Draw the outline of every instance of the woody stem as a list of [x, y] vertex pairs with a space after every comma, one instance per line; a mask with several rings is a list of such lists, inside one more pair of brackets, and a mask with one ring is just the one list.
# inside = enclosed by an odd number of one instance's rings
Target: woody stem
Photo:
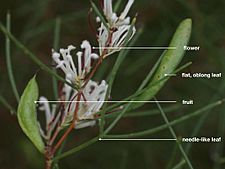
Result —
[[51, 151], [51, 146], [47, 145], [46, 149], [45, 150], [45, 160], [46, 158], [45, 163], [45, 169], [51, 169], [52, 167], [52, 159], [53, 155]]

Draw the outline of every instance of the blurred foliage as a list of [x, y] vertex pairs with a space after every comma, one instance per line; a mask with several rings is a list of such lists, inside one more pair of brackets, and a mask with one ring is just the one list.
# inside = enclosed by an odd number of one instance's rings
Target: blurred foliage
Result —
[[[137, 29], [144, 26], [144, 31], [135, 46], [167, 46], [177, 26], [183, 19], [190, 17], [193, 21], [193, 31], [190, 44], [201, 46], [201, 51], [186, 53], [183, 63], [193, 60], [193, 65], [184, 71], [197, 72], [221, 72], [225, 75], [225, 24], [224, 19], [225, 1], [221, 0], [210, 1], [206, 0], [136, 0], [131, 12], [134, 16], [138, 12]], [[69, 43], [79, 47], [81, 40], [88, 39], [93, 44], [97, 44], [94, 31], [92, 32], [88, 23], [88, 13], [90, 6], [89, 1], [55, 0], [30, 0], [6, 1], [0, 0], [0, 21], [5, 24], [6, 11], [10, 10], [12, 18], [11, 30], [13, 34], [45, 63], [51, 67], [51, 51], [53, 44], [55, 18], [60, 17], [62, 21], [59, 47], [66, 47]], [[165, 169], [171, 158], [175, 143], [171, 142], [98, 142], [98, 143], [60, 162], [61, 169], [83, 168], [106, 168], [111, 169], [118, 168], [122, 169], [129, 168], [150, 168]], [[19, 127], [15, 116], [10, 115], [9, 111], [0, 106], [0, 131], [1, 135], [0, 146], [0, 169], [37, 169], [43, 167], [43, 159], [30, 144]], [[191, 106], [183, 106], [178, 110], [168, 114], [170, 120], [206, 105], [211, 101], [223, 98], [224, 94], [225, 79], [183, 79], [179, 77], [173, 77], [166, 85], [157, 96], [158, 99], [169, 100], [195, 99], [195, 104]], [[134, 92], [152, 67], [162, 52], [158, 50], [145, 50], [143, 51], [131, 51], [121, 67], [112, 90], [112, 98], [116, 100], [128, 96]], [[53, 96], [51, 77], [42, 71], [12, 44], [12, 63], [20, 95], [28, 81], [36, 72], [41, 94], [47, 96], [50, 100]], [[195, 144], [191, 147], [189, 156], [195, 168], [214, 169], [224, 168], [225, 164], [217, 165], [216, 159], [225, 156], [223, 150], [224, 142], [217, 144]], [[121, 133], [131, 131], [137, 131], [150, 128], [164, 123], [162, 117], [158, 115], [145, 117], [125, 118], [118, 124], [113, 133]], [[225, 123], [224, 106], [213, 110], [204, 120], [203, 126], [198, 134], [200, 136], [224, 136]], [[0, 92], [16, 110], [17, 104], [10, 87], [6, 69], [5, 40], [4, 36], [0, 33]], [[66, 150], [96, 135], [98, 129], [97, 127], [74, 131], [68, 142]], [[178, 136], [190, 136], [195, 127], [199, 122], [197, 118], [183, 123], [174, 128]], [[116, 55], [106, 59], [98, 73], [96, 79], [104, 78], [111, 69], [116, 59]], [[168, 129], [148, 137], [155, 138], [160, 137], [171, 137]], [[175, 149], [173, 167], [180, 159], [180, 152]], [[154, 109], [157, 105], [146, 105], [145, 109]]]

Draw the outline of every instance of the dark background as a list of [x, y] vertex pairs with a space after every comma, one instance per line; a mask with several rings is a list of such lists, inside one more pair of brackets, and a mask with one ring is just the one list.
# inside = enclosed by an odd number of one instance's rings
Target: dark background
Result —
[[[194, 63], [184, 72], [220, 72], [225, 73], [225, 22], [224, 17], [225, 1], [221, 0], [171, 0], [136, 0], [129, 15], [133, 16], [138, 13], [136, 29], [145, 28], [135, 46], [167, 46], [178, 24], [185, 18], [193, 18], [193, 28], [190, 45], [202, 47], [199, 52], [187, 52], [182, 63], [191, 61]], [[51, 65], [51, 52], [54, 34], [55, 18], [60, 17], [62, 21], [59, 47], [66, 47], [70, 44], [77, 46], [85, 39], [89, 40], [93, 46], [97, 44], [94, 33], [92, 32], [88, 23], [88, 11], [90, 7], [89, 1], [55, 0], [30, 0], [6, 1], [0, 0], [0, 21], [5, 24], [5, 17], [8, 10], [10, 10], [12, 19], [12, 33], [45, 63]], [[87, 168], [106, 168], [110, 169], [141, 168], [164, 169], [171, 160], [172, 153], [176, 147], [174, 142], [99, 142], [84, 150], [61, 161], [60, 165], [62, 169]], [[15, 115], [10, 115], [10, 112], [1, 105], [0, 110], [0, 169], [36, 169], [43, 168], [43, 160], [22, 132], [19, 126]], [[161, 100], [171, 100], [194, 99], [194, 105], [188, 106], [182, 106], [168, 115], [170, 120], [194, 111], [224, 97], [225, 90], [220, 90], [225, 84], [225, 79], [197, 79], [193, 80], [183, 79], [178, 76], [171, 79], [156, 97]], [[114, 100], [126, 97], [133, 93], [152, 67], [162, 52], [157, 50], [146, 50], [144, 51], [131, 51], [122, 65], [118, 73], [112, 94]], [[38, 71], [38, 81], [41, 94], [51, 99], [52, 97], [51, 77], [40, 69], [12, 43], [12, 63], [20, 95], [29, 79]], [[195, 168], [202, 169], [214, 169], [225, 168], [223, 147], [224, 141], [217, 144], [213, 143], [193, 144], [189, 156]], [[224, 105], [210, 111], [210, 113], [204, 120], [198, 136], [224, 136], [225, 126]], [[160, 115], [135, 118], [126, 118], [119, 123], [113, 133], [124, 133], [146, 129], [165, 123]], [[4, 35], [0, 33], [0, 93], [16, 110], [17, 104], [12, 92], [7, 74], [5, 51], [5, 42]], [[97, 127], [74, 131], [67, 143], [66, 150], [96, 135], [98, 131]], [[186, 121], [174, 127], [178, 136], [190, 136], [201, 116], [194, 119]], [[116, 54], [106, 59], [95, 78], [99, 80], [106, 77], [115, 62]], [[169, 130], [166, 130], [146, 137], [150, 138], [166, 138], [171, 136]], [[175, 159], [173, 165], [179, 162], [181, 155], [179, 151], [175, 149]], [[144, 109], [154, 109], [155, 105], [148, 105]]]

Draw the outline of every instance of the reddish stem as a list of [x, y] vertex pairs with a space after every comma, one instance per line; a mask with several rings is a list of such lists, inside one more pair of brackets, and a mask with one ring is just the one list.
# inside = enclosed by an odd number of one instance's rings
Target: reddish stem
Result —
[[52, 145], [60, 131], [59, 127], [57, 127], [56, 132], [55, 130], [54, 134], [51, 139], [49, 144]]
[[46, 161], [45, 165], [45, 169], [51, 169], [52, 165], [52, 159], [53, 155], [51, 151], [51, 147], [49, 146], [47, 146], [45, 150], [45, 156], [46, 160], [45, 163]]
[[100, 57], [98, 61], [95, 65], [95, 66], [89, 75], [87, 79], [85, 79], [85, 84], [81, 87], [84, 89], [89, 81], [93, 76], [94, 74], [97, 70], [97, 69], [102, 62], [103, 57]]
[[79, 109], [79, 102], [81, 98], [81, 92], [79, 92], [77, 96], [77, 100], [74, 114], [73, 120], [70, 126], [63, 135], [60, 139], [55, 146], [52, 151], [52, 153], [53, 155], [60, 146], [65, 139], [74, 127], [76, 119], [77, 119], [77, 113]]

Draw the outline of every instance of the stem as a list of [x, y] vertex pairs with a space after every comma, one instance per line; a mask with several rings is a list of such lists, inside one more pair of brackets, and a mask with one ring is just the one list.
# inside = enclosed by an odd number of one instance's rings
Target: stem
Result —
[[177, 164], [171, 169], [179, 169], [187, 162], [185, 160], [182, 160]]
[[89, 81], [94, 75], [94, 74], [97, 70], [97, 69], [102, 62], [103, 58], [104, 55], [101, 55], [98, 61], [95, 65], [91, 72], [85, 81], [85, 83], [82, 88], [84, 89], [87, 84]]
[[61, 155], [57, 156], [52, 160], [56, 161], [54, 160], [59, 160], [75, 153], [93, 144], [97, 142], [98, 141], [98, 137], [94, 137], [94, 138], [76, 147], [68, 151], [61, 154]]
[[3, 96], [0, 95], [0, 103], [2, 103], [2, 105], [6, 107], [11, 113], [12, 114], [16, 114], [16, 110], [5, 100]]
[[[17, 101], [18, 103], [20, 99], [20, 98], [16, 85], [14, 75], [13, 76], [12, 64], [11, 59], [10, 40], [8, 36], [6, 36], [6, 49], [5, 47], [6, 55], [6, 61], [8, 73], [9, 78], [12, 89], [15, 97]], [[6, 28], [9, 33], [11, 29], [11, 19], [9, 11], [6, 18], [7, 22]]]
[[79, 102], [81, 98], [82, 92], [79, 91], [77, 97], [76, 107], [75, 108], [73, 120], [70, 126], [63, 135], [57, 143], [55, 147], [53, 149], [52, 153], [53, 155], [60, 146], [68, 135], [72, 130], [74, 127], [75, 123], [77, 119], [77, 113], [79, 109]]
[[51, 159], [46, 159], [46, 164], [45, 169], [51, 169], [52, 163]]
[[52, 167], [52, 162], [53, 154], [51, 152], [51, 147], [50, 146], [46, 146], [45, 159], [46, 159], [45, 162], [45, 169], [51, 169]]
[[50, 141], [49, 144], [52, 145], [60, 131], [60, 128], [58, 127], [55, 132]]

